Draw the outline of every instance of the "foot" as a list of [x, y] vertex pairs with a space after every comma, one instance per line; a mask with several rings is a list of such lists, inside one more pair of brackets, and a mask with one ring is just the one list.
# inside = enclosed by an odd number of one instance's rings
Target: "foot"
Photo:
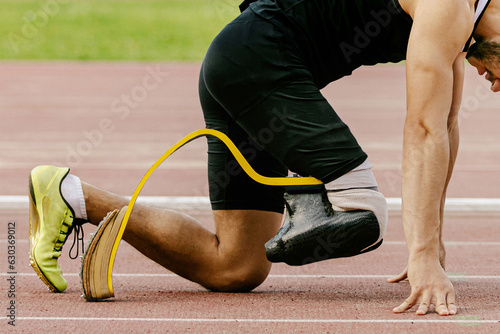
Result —
[[290, 265], [302, 265], [329, 259], [354, 256], [378, 248], [383, 240], [378, 241], [380, 236], [380, 227], [375, 214], [371, 211], [359, 210], [342, 212], [333, 210], [325, 191], [322, 187], [312, 191], [308, 190], [289, 191], [285, 193], [286, 209], [286, 215], [284, 223], [277, 235], [265, 244], [267, 259], [272, 262], [284, 262]]
[[38, 166], [31, 171], [29, 182], [29, 195], [30, 199], [29, 216], [30, 264], [41, 279], [52, 292], [63, 292], [67, 287], [67, 282], [58, 263], [58, 259], [69, 234], [76, 228], [78, 233], [85, 220], [74, 218], [74, 211], [66, 202], [61, 193], [61, 183], [69, 172], [69, 168], [59, 168], [52, 166]]

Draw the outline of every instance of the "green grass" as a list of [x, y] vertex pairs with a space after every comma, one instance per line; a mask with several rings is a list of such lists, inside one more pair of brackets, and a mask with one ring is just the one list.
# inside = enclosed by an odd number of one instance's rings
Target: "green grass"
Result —
[[[9, 60], [17, 59], [30, 60], [149, 60], [201, 61], [211, 41], [223, 27], [238, 15], [238, 5], [240, 0], [149, 0], [142, 1], [94, 0], [71, 1], [65, 0], [23, 1], [15, 0], [0, 0], [0, 59]], [[43, 8], [44, 3], [52, 6]]]

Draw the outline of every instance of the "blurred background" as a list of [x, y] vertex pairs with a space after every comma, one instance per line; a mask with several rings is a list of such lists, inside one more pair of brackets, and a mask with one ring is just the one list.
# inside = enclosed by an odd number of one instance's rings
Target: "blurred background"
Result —
[[162, 61], [201, 61], [210, 42], [220, 29], [239, 13], [238, 8], [239, 0], [148, 0], [144, 1], [70, 0], [27, 1], [21, 0], [1, 0], [0, 5], [0, 36], [2, 37], [0, 45], [0, 59], [12, 60], [95, 60]]
[[[201, 61], [211, 41], [223, 27], [239, 14], [239, 0], [167, 0], [121, 1], [80, 0], [17, 1], [0, 0], [0, 152], [0, 195], [26, 195], [26, 180], [30, 170], [38, 164], [52, 164], [69, 167], [83, 179], [124, 195], [130, 195], [142, 176], [156, 159], [168, 148], [190, 132], [204, 127], [197, 95], [198, 74]], [[206, 170], [204, 159], [206, 144], [201, 139], [173, 157], [162, 167], [170, 170], [168, 182], [160, 169], [161, 190], [151, 192], [162, 195], [171, 194], [207, 195], [209, 190], [205, 184]], [[192, 184], [182, 185], [175, 181], [178, 173], [187, 174]], [[151, 193], [146, 186], [145, 194]]]

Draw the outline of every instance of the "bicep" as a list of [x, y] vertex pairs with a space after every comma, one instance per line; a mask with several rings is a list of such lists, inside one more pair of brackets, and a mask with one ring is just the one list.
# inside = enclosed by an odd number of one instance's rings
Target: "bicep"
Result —
[[437, 2], [425, 0], [421, 0], [422, 5], [416, 8], [414, 14], [414, 22], [408, 45], [407, 58], [407, 101], [408, 117], [431, 127], [437, 122], [446, 121], [452, 105], [454, 90], [454, 74], [453, 65], [464, 44], [468, 37], [469, 28], [467, 24], [469, 16], [467, 11], [453, 7], [455, 3], [463, 3], [459, 0], [445, 0]]

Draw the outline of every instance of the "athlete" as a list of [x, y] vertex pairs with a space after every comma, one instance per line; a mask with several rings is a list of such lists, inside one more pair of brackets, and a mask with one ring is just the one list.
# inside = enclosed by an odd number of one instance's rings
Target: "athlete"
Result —
[[[320, 93], [320, 89], [364, 65], [407, 60], [407, 116], [404, 128], [403, 177], [403, 221], [409, 254], [408, 267], [390, 282], [408, 278], [412, 293], [394, 312], [403, 312], [418, 304], [416, 314], [425, 314], [433, 307], [439, 315], [456, 314], [454, 289], [444, 270], [445, 251], [441, 237], [444, 203], [458, 148], [457, 118], [461, 100], [465, 54], [469, 51], [469, 61], [491, 82], [493, 91], [500, 91], [500, 0], [321, 0], [247, 0], [241, 6], [242, 14], [226, 27], [211, 44], [201, 68], [199, 90], [207, 127], [227, 134], [258, 173], [268, 176], [287, 176], [288, 169], [299, 176], [312, 176], [324, 182], [322, 186], [285, 188], [265, 186], [253, 181], [242, 171], [227, 148], [217, 140], [210, 138], [208, 159], [210, 194], [216, 228], [213, 234], [194, 219], [181, 213], [138, 205], [134, 210], [125, 231], [124, 239], [145, 255], [179, 275], [215, 291], [248, 291], [259, 285], [268, 275], [272, 261], [300, 265], [332, 258], [357, 255], [377, 248], [381, 244], [387, 222], [386, 202], [378, 188], [367, 157], [347, 127]], [[67, 285], [57, 261], [68, 235], [87, 220], [96, 226], [109, 211], [128, 205], [127, 200], [81, 181], [66, 168], [39, 166], [30, 174], [30, 218], [31, 262], [39, 276], [52, 291], [63, 292]], [[285, 203], [286, 215], [282, 224]]]

